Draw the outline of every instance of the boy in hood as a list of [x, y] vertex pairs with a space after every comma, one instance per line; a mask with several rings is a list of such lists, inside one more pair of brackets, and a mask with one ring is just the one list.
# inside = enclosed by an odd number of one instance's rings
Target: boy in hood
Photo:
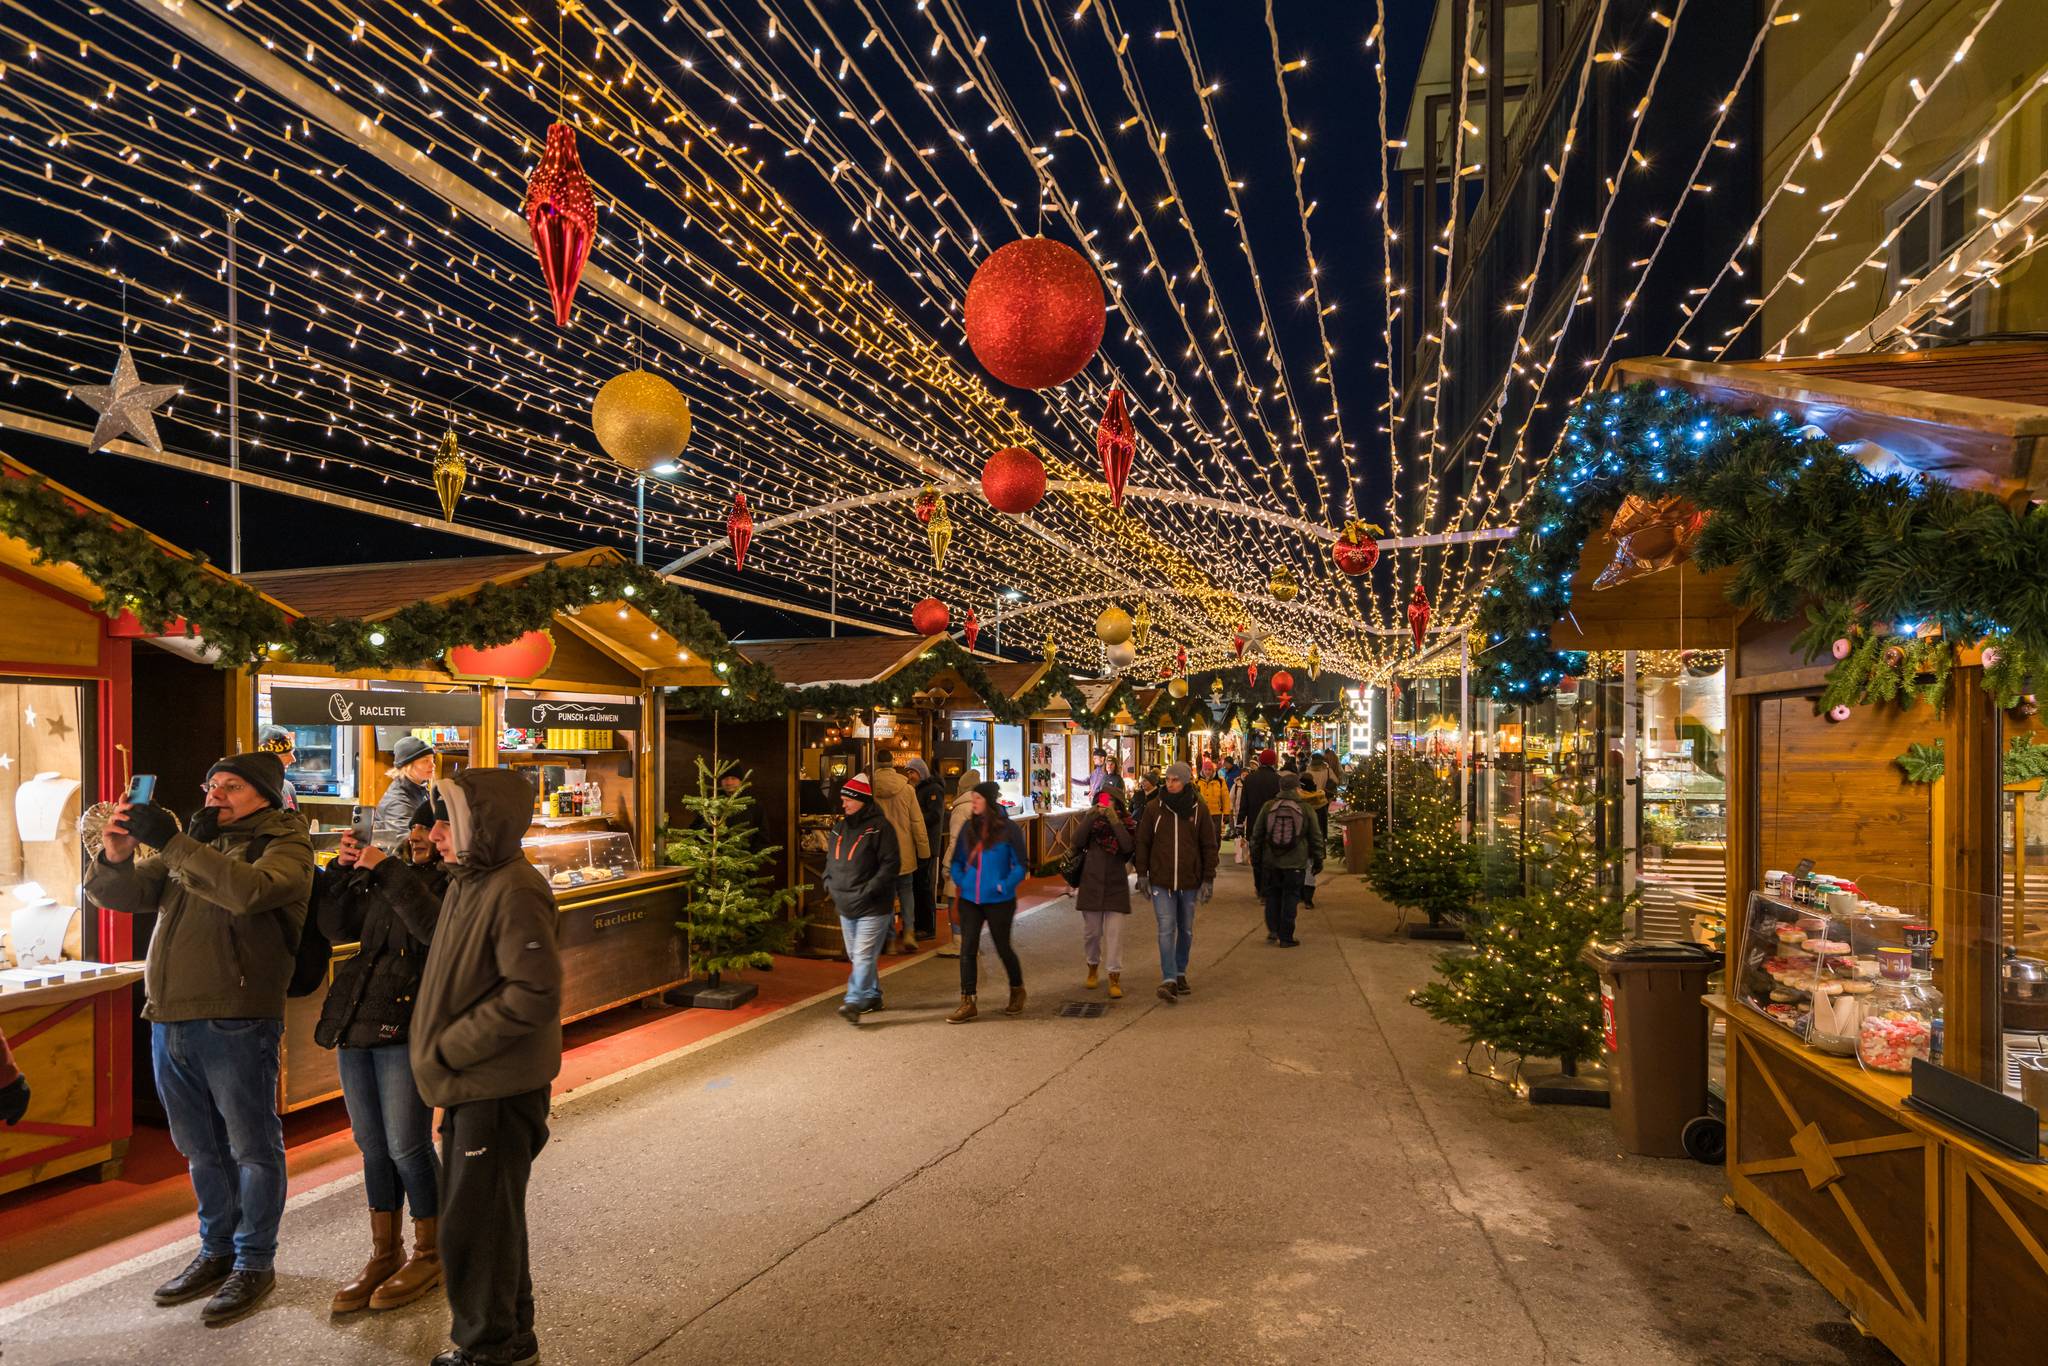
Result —
[[450, 883], [425, 963], [412, 1019], [411, 1062], [422, 1099], [441, 1109], [444, 1173], [438, 1236], [455, 1346], [434, 1359], [434, 1366], [523, 1366], [538, 1359], [528, 1248], [526, 1193], [533, 1160], [546, 1143], [551, 1084], [561, 1066], [561, 965], [556, 943], [557, 907], [545, 878], [524, 858], [520, 842], [530, 823], [534, 790], [523, 776], [510, 769], [469, 768], [437, 784], [432, 840], [449, 872]]
[[861, 1015], [882, 1007], [877, 964], [895, 907], [900, 858], [897, 835], [877, 804], [868, 774], [856, 774], [842, 785], [839, 793], [844, 816], [828, 837], [826, 866], [821, 879], [840, 917], [843, 939], [851, 965], [847, 991], [839, 1013], [850, 1023], [858, 1024]]

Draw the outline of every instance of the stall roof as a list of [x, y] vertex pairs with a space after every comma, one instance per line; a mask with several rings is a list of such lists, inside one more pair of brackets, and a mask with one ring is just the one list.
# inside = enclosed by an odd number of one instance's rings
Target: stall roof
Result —
[[1968, 345], [1922, 351], [1722, 364], [1656, 357], [1619, 361], [1614, 373], [1617, 382], [1645, 381], [1678, 385], [1729, 406], [1748, 411], [1785, 411], [1800, 422], [1815, 424], [1838, 442], [1864, 441], [1882, 449], [1916, 472], [2002, 497], [2048, 497], [2048, 343], [2016, 342]]
[[749, 659], [770, 669], [780, 683], [788, 687], [814, 687], [838, 684], [864, 685], [882, 681], [902, 669], [945, 636], [847, 636], [841, 637], [736, 642], [734, 648]]

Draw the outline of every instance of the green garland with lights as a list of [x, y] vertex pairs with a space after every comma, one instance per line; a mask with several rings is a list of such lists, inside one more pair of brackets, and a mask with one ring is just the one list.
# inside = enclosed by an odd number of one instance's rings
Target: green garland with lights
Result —
[[[1944, 696], [1955, 643], [1983, 641], [1995, 651], [1982, 683], [2001, 705], [2013, 705], [2048, 665], [2048, 509], [2014, 507], [1990, 495], [1919, 477], [1870, 473], [1832, 441], [1783, 417], [1740, 414], [1675, 387], [1638, 385], [1581, 399], [1567, 419], [1560, 449], [1527, 501], [1518, 531], [1502, 553], [1503, 572], [1487, 590], [1475, 619], [1481, 690], [1501, 700], [1534, 701], [1583, 666], [1583, 656], [1553, 648], [1550, 631], [1569, 609], [1581, 551], [1631, 494], [1653, 500], [1682, 494], [1708, 515], [1692, 553], [1701, 569], [1732, 568], [1727, 598], [1767, 618], [1782, 619], [1809, 603], [1809, 626], [1797, 641], [1811, 659], [1848, 640], [1851, 649], [1830, 672], [1828, 703], [1931, 700]], [[1921, 624], [1939, 628], [1934, 645], [1917, 644]]]

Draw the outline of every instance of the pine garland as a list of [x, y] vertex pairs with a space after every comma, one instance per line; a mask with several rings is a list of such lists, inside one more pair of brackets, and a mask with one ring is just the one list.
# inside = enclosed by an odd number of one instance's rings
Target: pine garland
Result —
[[1518, 532], [1503, 551], [1504, 571], [1483, 598], [1474, 626], [1483, 643], [1478, 682], [1493, 697], [1524, 702], [1548, 695], [1572, 663], [1550, 644], [1551, 630], [1569, 608], [1580, 553], [1630, 494], [1655, 499], [1682, 494], [1709, 515], [1693, 551], [1701, 569], [1732, 568], [1727, 597], [1767, 618], [1782, 619], [1811, 602], [1814, 626], [1800, 638], [1812, 658], [1845, 636], [1884, 654], [1915, 631], [1884, 641], [1893, 622], [1932, 623], [1941, 640], [1908, 653], [1914, 672], [1876, 667], [1854, 653], [1831, 670], [1829, 689], [1838, 701], [1933, 700], [1945, 689], [1955, 643], [1987, 640], [2001, 650], [1997, 666], [1985, 669], [1984, 688], [2007, 706], [2048, 654], [2048, 509], [2018, 510], [1987, 494], [1915, 476], [1871, 474], [1830, 440], [1787, 419], [1739, 414], [1680, 389], [1642, 384], [1581, 399], [1566, 421], [1563, 447], [1529, 497]]

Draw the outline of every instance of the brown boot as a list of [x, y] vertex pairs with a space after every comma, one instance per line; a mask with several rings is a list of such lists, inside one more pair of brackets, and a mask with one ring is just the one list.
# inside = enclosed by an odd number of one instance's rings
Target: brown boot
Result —
[[1010, 987], [1008, 1003], [1003, 1013], [1014, 1016], [1022, 1013], [1026, 1000], [1026, 989], [1021, 986]]
[[337, 1291], [331, 1302], [331, 1312], [337, 1314], [356, 1312], [366, 1307], [379, 1287], [398, 1271], [403, 1261], [400, 1236], [400, 1216], [398, 1211], [371, 1210], [370, 1217], [373, 1245], [372, 1256], [358, 1276]]
[[960, 999], [960, 1005], [947, 1019], [947, 1023], [961, 1023], [973, 1020], [977, 1015], [976, 996], [969, 994], [963, 994]]
[[369, 1300], [369, 1307], [374, 1310], [391, 1309], [411, 1303], [439, 1285], [442, 1277], [437, 1238], [437, 1218], [414, 1218], [413, 1250], [401, 1267], [374, 1291]]

